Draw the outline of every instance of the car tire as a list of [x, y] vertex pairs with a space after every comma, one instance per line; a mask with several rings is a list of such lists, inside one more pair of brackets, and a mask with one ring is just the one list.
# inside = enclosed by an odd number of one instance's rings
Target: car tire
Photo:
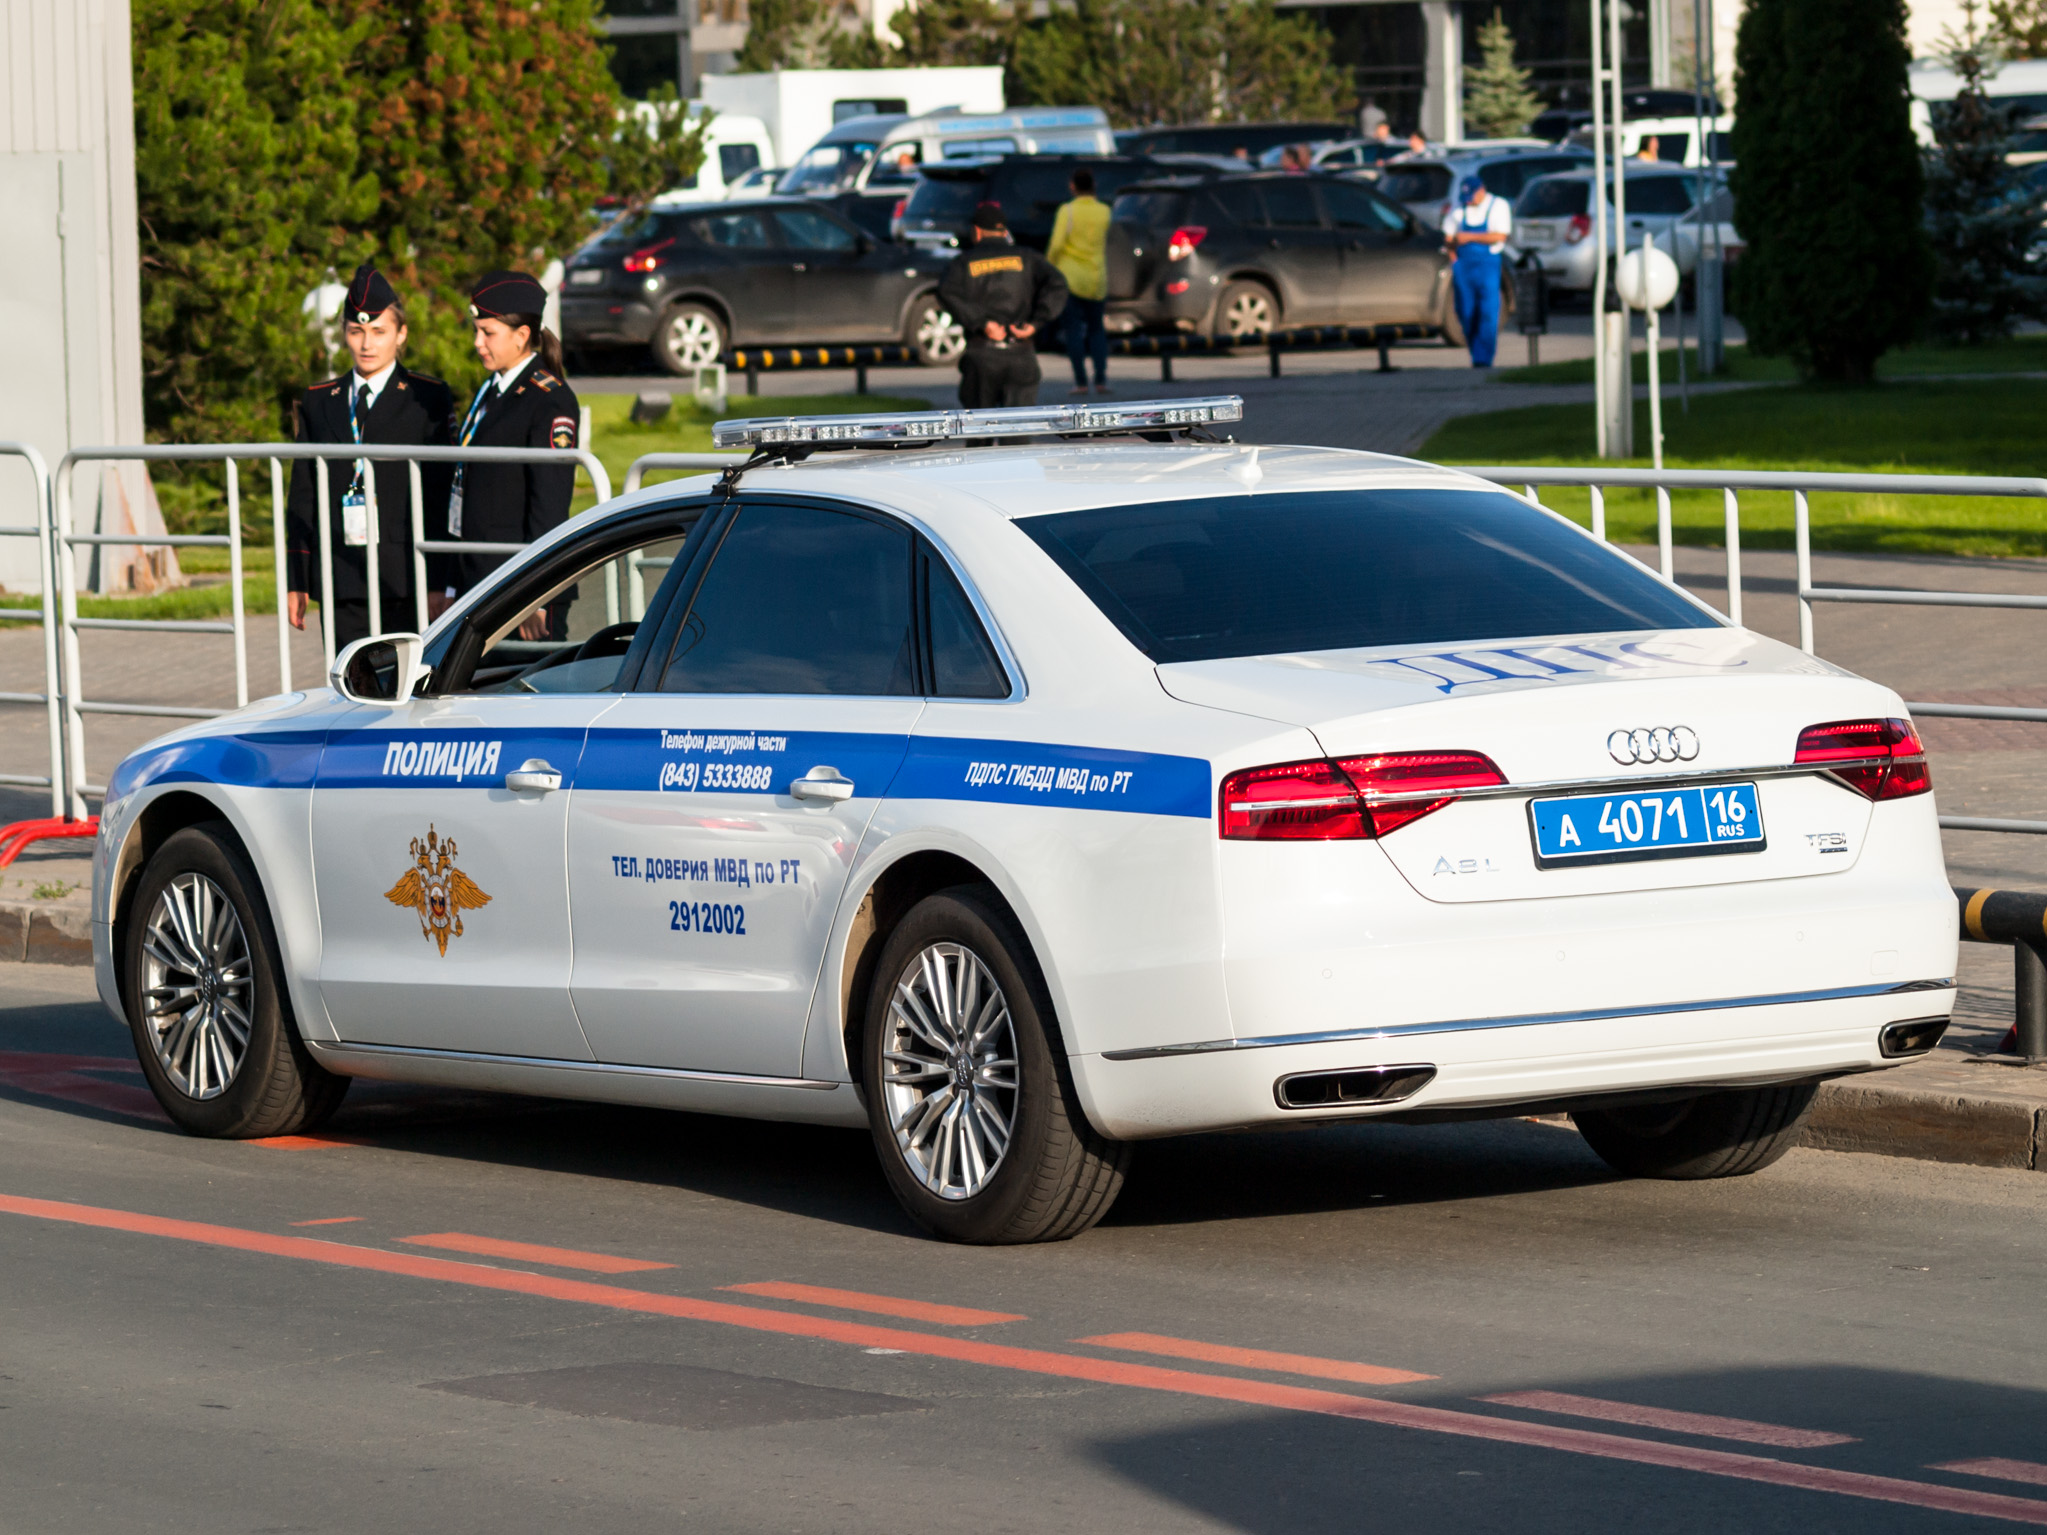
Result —
[[1452, 348], [1464, 348], [1468, 343], [1456, 306], [1454, 295], [1446, 293], [1443, 309], [1443, 322], [1440, 334], [1443, 345]]
[[1683, 1101], [1576, 1113], [1572, 1119], [1589, 1146], [1613, 1169], [1629, 1176], [1690, 1180], [1741, 1176], [1761, 1170], [1782, 1157], [1795, 1143], [1801, 1122], [1816, 1094], [1817, 1084], [1808, 1082], [1703, 1094]]
[[310, 1130], [331, 1115], [346, 1094], [349, 1078], [328, 1072], [312, 1059], [294, 1023], [270, 916], [255, 873], [228, 826], [217, 822], [181, 829], [169, 837], [145, 866], [133, 898], [124, 932], [123, 996], [137, 1055], [150, 1088], [170, 1119], [186, 1133], [215, 1138], [260, 1138]]
[[1282, 317], [1280, 302], [1273, 290], [1260, 282], [1241, 280], [1226, 284], [1218, 298], [1212, 324], [1212, 333], [1215, 343], [1234, 346], [1254, 344], [1268, 332], [1279, 327]]
[[965, 348], [966, 336], [963, 328], [934, 295], [926, 294], [913, 302], [905, 334], [905, 344], [912, 349], [920, 367], [947, 367], [956, 365]]
[[716, 313], [700, 303], [681, 303], [665, 311], [658, 322], [650, 346], [656, 361], [672, 375], [687, 376], [697, 368], [717, 363], [724, 356], [728, 338], [724, 323]]
[[936, 1236], [966, 1244], [1018, 1244], [1069, 1239], [1099, 1222], [1120, 1191], [1130, 1149], [1097, 1135], [1079, 1110], [1048, 994], [1028, 945], [993, 889], [964, 885], [928, 896], [907, 912], [884, 942], [870, 991], [862, 1055], [870, 1127], [890, 1187], [913, 1220]]

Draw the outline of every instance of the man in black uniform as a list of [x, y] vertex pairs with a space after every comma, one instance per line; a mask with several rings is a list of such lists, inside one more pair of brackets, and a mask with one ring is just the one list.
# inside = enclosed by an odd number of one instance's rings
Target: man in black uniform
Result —
[[[579, 446], [581, 407], [563, 378], [560, 343], [541, 323], [547, 292], [533, 276], [516, 270], [487, 273], [472, 289], [470, 309], [477, 355], [490, 373], [463, 417], [459, 446], [573, 449]], [[453, 539], [492, 543], [530, 543], [567, 520], [576, 476], [575, 463], [467, 462], [460, 468], [448, 518]], [[503, 554], [463, 554], [435, 567], [448, 599], [473, 587], [510, 557]], [[537, 618], [521, 629], [523, 639], [560, 638], [569, 596], [551, 603], [545, 623]]]
[[966, 332], [966, 346], [960, 361], [960, 401], [966, 409], [1036, 404], [1040, 373], [1033, 337], [1062, 314], [1069, 294], [1064, 276], [1039, 253], [1011, 241], [999, 202], [983, 202], [976, 208], [972, 223], [973, 245], [953, 259], [942, 278], [937, 296]]
[[[344, 300], [344, 339], [356, 363], [349, 375], [312, 386], [301, 399], [298, 442], [452, 446], [456, 402], [449, 387], [437, 378], [408, 370], [398, 359], [407, 337], [406, 315], [387, 279], [367, 263], [356, 270]], [[337, 650], [370, 633], [366, 566], [368, 486], [356, 460], [327, 460], [334, 638]], [[373, 464], [378, 523], [381, 623], [386, 632], [415, 628], [410, 475], [406, 463], [389, 461]], [[322, 590], [315, 462], [295, 461], [287, 510], [287, 615], [294, 627], [304, 628], [308, 599], [330, 600]], [[452, 465], [422, 464], [423, 524], [427, 539], [443, 538]]]

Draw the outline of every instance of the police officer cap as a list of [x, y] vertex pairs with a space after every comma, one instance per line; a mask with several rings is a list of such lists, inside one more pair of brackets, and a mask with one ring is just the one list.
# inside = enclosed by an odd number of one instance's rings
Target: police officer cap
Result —
[[500, 318], [513, 315], [537, 315], [545, 310], [547, 292], [537, 280], [526, 272], [502, 270], [486, 273], [471, 290], [470, 311], [472, 318]]
[[347, 289], [344, 306], [345, 320], [366, 324], [397, 303], [397, 296], [385, 277], [369, 263], [362, 263], [356, 270]]
[[990, 231], [1002, 230], [1006, 228], [1002, 206], [999, 201], [982, 201], [976, 206], [972, 218], [972, 223], [975, 228]]

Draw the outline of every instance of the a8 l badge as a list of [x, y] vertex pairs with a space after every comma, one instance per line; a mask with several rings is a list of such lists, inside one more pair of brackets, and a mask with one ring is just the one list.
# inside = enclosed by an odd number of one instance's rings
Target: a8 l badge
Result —
[[393, 904], [412, 909], [421, 924], [422, 936], [437, 942], [441, 956], [445, 956], [450, 936], [460, 937], [464, 931], [460, 912], [479, 908], [493, 899], [453, 864], [458, 850], [454, 838], [440, 839], [431, 823], [426, 839], [414, 838], [409, 845], [414, 864], [385, 896]]

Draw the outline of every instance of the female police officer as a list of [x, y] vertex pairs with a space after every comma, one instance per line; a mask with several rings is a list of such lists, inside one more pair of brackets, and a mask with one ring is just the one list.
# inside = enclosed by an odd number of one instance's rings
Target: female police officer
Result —
[[[541, 325], [547, 292], [535, 278], [520, 271], [496, 271], [483, 276], [472, 289], [470, 309], [477, 355], [492, 373], [475, 395], [461, 423], [459, 446], [571, 448], [578, 446], [580, 413], [577, 398], [563, 380], [559, 340]], [[528, 543], [561, 524], [568, 516], [575, 478], [574, 464], [470, 462], [459, 465], [449, 503], [448, 526], [451, 539], [486, 543]], [[498, 554], [456, 555], [439, 565], [442, 594], [435, 611], [479, 582], [509, 556]], [[560, 638], [567, 604], [561, 603], [521, 627], [523, 639]]]
[[[300, 404], [299, 442], [452, 446], [456, 403], [446, 383], [406, 368], [398, 359], [407, 338], [406, 313], [387, 280], [368, 263], [356, 270], [344, 298], [345, 339], [356, 365], [349, 375], [310, 387]], [[368, 495], [361, 461], [327, 460], [329, 487], [328, 548], [334, 587], [331, 597], [336, 651], [369, 633], [366, 563]], [[388, 461], [373, 465], [381, 582], [380, 619], [386, 630], [409, 630], [415, 623], [409, 469], [404, 462]], [[315, 463], [295, 461], [288, 504], [288, 618], [295, 627], [304, 628], [308, 598], [330, 599], [322, 588]], [[449, 484], [447, 464], [425, 464], [420, 475], [426, 503], [422, 519], [428, 538], [439, 538]]]

